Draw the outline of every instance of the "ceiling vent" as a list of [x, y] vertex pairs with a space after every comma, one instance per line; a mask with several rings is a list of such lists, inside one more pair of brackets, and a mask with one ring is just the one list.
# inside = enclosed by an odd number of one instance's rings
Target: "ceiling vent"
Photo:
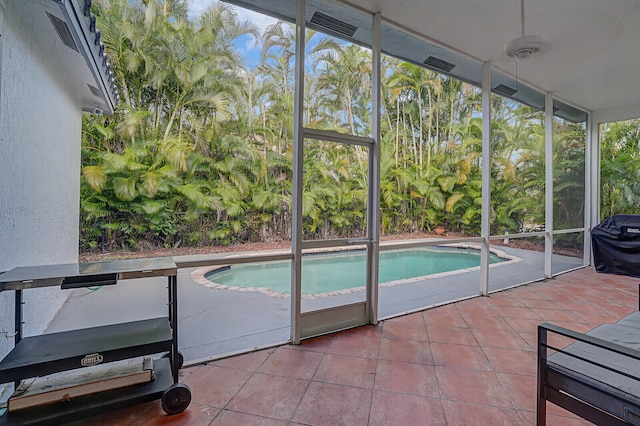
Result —
[[497, 93], [504, 96], [509, 97], [513, 96], [517, 91], [517, 90], [504, 84], [500, 84], [493, 89], [495, 93]]
[[350, 37], [352, 37], [357, 29], [357, 27], [348, 23], [344, 22], [325, 14], [321, 12], [316, 11], [313, 15], [310, 22], [322, 27], [330, 30], [337, 33]]
[[87, 84], [87, 85], [93, 96], [100, 98], [101, 97], [101, 93], [98, 88], [89, 84]]
[[64, 44], [77, 52], [79, 52], [78, 48], [74, 40], [70, 30], [66, 22], [48, 12], [46, 12], [52, 24], [61, 40]]
[[448, 73], [455, 67], [455, 65], [444, 60], [433, 56], [429, 56], [423, 63], [428, 66], [435, 69], [443, 72]]

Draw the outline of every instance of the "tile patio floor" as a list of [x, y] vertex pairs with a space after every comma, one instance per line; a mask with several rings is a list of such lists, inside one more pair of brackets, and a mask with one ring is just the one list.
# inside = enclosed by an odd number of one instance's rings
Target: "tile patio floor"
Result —
[[[366, 326], [305, 341], [300, 346], [282, 346], [182, 369], [182, 382], [190, 386], [194, 398], [188, 409], [179, 415], [166, 416], [157, 401], [90, 418], [75, 425], [272, 425], [535, 425], [536, 325], [546, 321], [584, 332], [602, 323], [614, 322], [638, 308], [638, 279], [598, 274], [590, 267], [545, 281], [384, 321], [377, 326]], [[549, 425], [579, 425], [588, 423], [557, 407], [549, 405]]]

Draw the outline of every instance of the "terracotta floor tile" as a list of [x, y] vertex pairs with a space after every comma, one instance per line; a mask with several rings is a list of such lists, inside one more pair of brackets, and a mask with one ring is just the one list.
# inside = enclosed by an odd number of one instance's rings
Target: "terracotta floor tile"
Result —
[[206, 426], [210, 424], [220, 410], [206, 406], [202, 406], [196, 403], [191, 403], [186, 410], [181, 413], [172, 415], [168, 415], [162, 410], [160, 401], [155, 401], [150, 409], [132, 423], [131, 426], [152, 426], [156, 425], [189, 426]]
[[376, 390], [423, 396], [434, 398], [439, 398], [440, 394], [433, 366], [423, 365], [392, 361], [378, 360], [377, 371], [375, 385]]
[[236, 426], [240, 425], [245, 426], [286, 426], [289, 424], [285, 421], [279, 420], [247, 414], [224, 410], [220, 412], [220, 413], [211, 424], [211, 426]]
[[327, 350], [328, 353], [369, 358], [376, 358], [378, 355], [381, 338], [380, 334], [369, 335], [344, 332], [335, 336], [331, 344]]
[[312, 380], [316, 381], [372, 389], [374, 384], [376, 369], [376, 360], [356, 357], [330, 354], [326, 354], [320, 364]]
[[575, 314], [579, 314], [580, 322], [586, 322], [598, 324], [609, 323], [614, 323], [626, 316], [630, 313], [625, 310], [621, 312], [617, 313], [611, 312], [606, 312], [602, 309], [611, 309], [611, 307], [603, 308], [602, 307], [596, 310], [575, 312]]
[[406, 320], [402, 321], [398, 321], [395, 319], [385, 320], [383, 324], [383, 337], [393, 339], [404, 340], [427, 341], [428, 339], [427, 330], [422, 318], [419, 314], [410, 315], [400, 318], [406, 318], [419, 319], [419, 321], [410, 321]]
[[587, 290], [583, 289], [578, 293], [576, 293], [576, 297], [583, 301], [592, 305], [595, 307], [600, 306], [604, 304], [610, 304], [615, 301], [616, 295], [607, 295], [606, 293], [596, 292], [591, 293]]
[[542, 318], [531, 309], [527, 307], [499, 307], [498, 314], [505, 319], [510, 318], [526, 319], [541, 320]]
[[540, 316], [541, 320], [549, 322], [556, 321], [581, 322], [586, 322], [588, 321], [583, 321], [584, 313], [569, 311], [562, 309], [546, 309], [534, 308], [533, 311]]
[[383, 330], [382, 324], [380, 324], [375, 326], [371, 325], [366, 325], [350, 329], [337, 333], [333, 334], [334, 337], [345, 335], [359, 335], [371, 337], [375, 337], [376, 336], [381, 337]]
[[454, 327], [467, 328], [468, 326], [464, 319], [457, 310], [453, 309], [444, 310], [444, 309], [454, 305], [447, 305], [449, 306], [438, 307], [425, 311], [422, 315], [427, 326], [435, 326]]
[[525, 350], [529, 349], [528, 345], [520, 336], [517, 332], [499, 330], [483, 329], [477, 328], [471, 330], [481, 347], [494, 347], [512, 349]]
[[483, 301], [484, 298], [476, 298], [458, 302], [456, 305], [458, 312], [464, 317], [469, 316], [484, 316], [489, 317], [495, 315], [496, 313], [493, 308]]
[[524, 421], [524, 425], [529, 426], [537, 426], [536, 418], [536, 414], [535, 412], [519, 410], [518, 412], [520, 416]]
[[537, 380], [536, 376], [526, 376], [518, 374], [502, 373], [497, 373], [498, 378], [502, 383], [518, 410], [531, 411], [536, 411], [536, 406]]
[[445, 411], [445, 415], [448, 425], [463, 426], [471, 426], [486, 425], [497, 426], [501, 425], [506, 426], [513, 426], [522, 425], [523, 421], [520, 417], [515, 409], [499, 408], [489, 407], [481, 405], [471, 404], [455, 401], [443, 401], [443, 406]]
[[192, 401], [205, 405], [220, 408], [224, 408], [231, 399], [238, 391], [251, 377], [251, 373], [245, 371], [220, 367], [213, 365], [204, 365], [197, 373], [190, 376], [183, 382], [190, 387], [192, 395]]
[[513, 295], [526, 304], [525, 300], [531, 299], [544, 300], [552, 300], [544, 290], [552, 288], [549, 283], [537, 283], [533, 284], [530, 284], [513, 289]]
[[373, 397], [369, 422], [369, 426], [421, 425], [427, 424], [431, 426], [447, 425], [441, 400], [437, 399], [375, 391]]
[[81, 420], [69, 423], [67, 426], [82, 426], [86, 425], [105, 426], [127, 426], [132, 424], [137, 419], [144, 415], [144, 413], [152, 409], [152, 408], [155, 403], [154, 401], [146, 403], [132, 406], [100, 414]]
[[526, 375], [535, 376], [537, 372], [537, 357], [535, 352], [531, 351], [512, 350], [508, 349], [488, 347], [483, 347], [483, 350], [489, 361], [494, 371]]
[[518, 333], [522, 338], [528, 345], [531, 351], [537, 352], [537, 343], [538, 338], [537, 336], [537, 332], [538, 331], [530, 333], [526, 332], [520, 332]]
[[[602, 303], [594, 303], [584, 298], [578, 293], [572, 297], [571, 296], [571, 301], [579, 307], [578, 311], [588, 315], [590, 313], [602, 308]], [[564, 303], [560, 306], [564, 307]]]
[[324, 425], [331, 426], [339, 424], [348, 425], [367, 425], [373, 391], [364, 389], [316, 382], [312, 382], [303, 397], [293, 417], [293, 421], [311, 425]]
[[412, 313], [414, 314], [409, 314], [385, 320], [385, 325], [390, 323], [398, 325], [402, 325], [410, 327], [420, 328], [424, 328], [425, 324], [421, 313]]
[[310, 351], [320, 352], [325, 353], [331, 344], [335, 334], [331, 334], [303, 340], [299, 345], [291, 345], [292, 350], [293, 349], [307, 350]]
[[440, 366], [444, 366], [466, 368], [481, 370], [490, 370], [491, 366], [482, 349], [478, 346], [453, 345], [441, 343], [431, 343], [431, 349], [435, 365]]
[[521, 302], [523, 305], [529, 308], [555, 309], [559, 309], [560, 305], [556, 303], [556, 302], [552, 300], [530, 299], [523, 299]]
[[317, 368], [322, 358], [322, 353], [300, 350], [293, 350], [286, 346], [279, 348], [273, 352], [257, 371], [261, 373], [278, 375], [303, 379], [311, 379]]
[[506, 321], [505, 319], [497, 316], [467, 315], [463, 315], [464, 318], [469, 328], [475, 329], [478, 328], [490, 330], [514, 331], [511, 327]]
[[557, 301], [557, 304], [563, 309], [569, 310], [577, 312], [587, 312], [592, 311], [596, 308], [590, 304], [587, 304], [581, 301], [576, 301], [574, 297], [570, 302]]
[[499, 310], [498, 306], [499, 307], [524, 307], [525, 305], [523, 302], [511, 296], [509, 292], [504, 291], [502, 292], [496, 293], [489, 296], [487, 300], [488, 304], [495, 310]]
[[514, 408], [511, 398], [507, 395], [504, 388], [495, 373], [491, 372], [445, 367], [436, 367], [436, 373], [443, 399], [486, 405], [495, 407]]
[[383, 338], [381, 341], [379, 359], [433, 365], [433, 358], [431, 352], [429, 343], [424, 341], [406, 340]]
[[512, 328], [514, 330], [518, 332], [523, 332], [536, 333], [538, 325], [545, 321], [538, 319], [514, 318], [505, 318], [505, 320]]
[[267, 417], [284, 420], [290, 420], [309, 382], [306, 380], [297, 379], [286, 377], [255, 373], [250, 379], [229, 403], [226, 407], [230, 410]]
[[211, 364], [216, 366], [232, 368], [253, 372], [257, 370], [275, 349], [271, 349], [267, 350], [263, 350], [231, 357], [214, 361]]
[[470, 329], [466, 328], [452, 327], [428, 326], [427, 329], [430, 342], [456, 344], [474, 346], [479, 346], [478, 341], [472, 333]]
[[197, 366], [185, 367], [179, 370], [179, 381], [183, 381], [192, 374], [201, 368], [202, 368], [202, 365], [195, 365]]
[[[621, 307], [616, 310], [611, 310], [610, 313], [615, 316], [615, 321], [617, 321], [637, 311], [638, 311], [638, 306], [634, 305], [633, 307], [629, 307], [627, 303], [627, 306]], [[632, 300], [636, 300], [640, 297], [636, 296], [633, 296]]]

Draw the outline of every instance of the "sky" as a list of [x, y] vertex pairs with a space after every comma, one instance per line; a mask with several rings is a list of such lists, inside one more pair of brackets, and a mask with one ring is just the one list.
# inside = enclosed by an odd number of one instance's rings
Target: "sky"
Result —
[[[261, 46], [257, 44], [252, 36], [246, 35], [239, 38], [235, 43], [236, 46], [247, 61], [248, 68], [253, 68], [260, 60], [260, 52]], [[232, 5], [238, 15], [239, 21], [251, 21], [257, 26], [261, 34], [270, 25], [278, 21], [274, 18]], [[218, 0], [190, 0], [189, 16], [196, 16], [211, 4], [220, 3]]]

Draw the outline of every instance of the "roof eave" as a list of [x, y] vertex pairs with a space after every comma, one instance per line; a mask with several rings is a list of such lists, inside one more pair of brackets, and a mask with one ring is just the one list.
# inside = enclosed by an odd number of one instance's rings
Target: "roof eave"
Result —
[[103, 44], [100, 40], [100, 32], [96, 27], [96, 18], [91, 12], [91, 0], [53, 0], [58, 3], [79, 49], [84, 58], [104, 102], [104, 109], [91, 104], [82, 103], [83, 110], [95, 113], [113, 113], [119, 100], [111, 67]]

